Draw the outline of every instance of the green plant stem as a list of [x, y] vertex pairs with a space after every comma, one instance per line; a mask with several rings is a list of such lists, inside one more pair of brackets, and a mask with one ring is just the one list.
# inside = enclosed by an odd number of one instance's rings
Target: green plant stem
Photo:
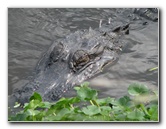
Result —
[[36, 121], [36, 118], [33, 114], [33, 121]]
[[74, 108], [72, 104], [71, 103], [70, 106], [73, 110]]
[[93, 105], [97, 105], [95, 106], [100, 107], [98, 104], [95, 100], [90, 100], [90, 103]]
[[90, 100], [91, 105], [93, 105], [95, 104], [91, 101], [93, 100]]
[[150, 117], [151, 116], [148, 112], [143, 104], [140, 104], [141, 109], [145, 112], [144, 113]]
[[149, 71], [153, 71], [158, 69], [158, 67], [154, 67], [154, 68], [149, 69]]

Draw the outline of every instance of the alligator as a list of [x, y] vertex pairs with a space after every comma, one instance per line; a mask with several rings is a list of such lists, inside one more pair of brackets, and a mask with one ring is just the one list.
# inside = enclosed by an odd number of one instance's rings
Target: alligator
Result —
[[[22, 87], [14, 89], [12, 95], [9, 96], [9, 106], [14, 105], [14, 102], [18, 102], [22, 104], [28, 102], [31, 95], [35, 92], [37, 92], [41, 94], [44, 101], [55, 102], [59, 99], [68, 91], [73, 87], [80, 84], [84, 81], [95, 76], [96, 75], [101, 72], [104, 67], [111, 64], [115, 64], [118, 60], [121, 51], [123, 46], [123, 40], [125, 36], [129, 34], [129, 23], [125, 23], [118, 25], [113, 25], [110, 18], [107, 23], [102, 25], [102, 20], [100, 20], [99, 28], [95, 29], [89, 28], [89, 30], [84, 30], [80, 31], [80, 30], [70, 34], [64, 38], [54, 41], [46, 53], [45, 53], [37, 64], [35, 71], [35, 74], [32, 80]], [[157, 20], [154, 16], [150, 15], [154, 10], [148, 11], [149, 13], [142, 9], [135, 9], [133, 12], [150, 19], [155, 22]]]

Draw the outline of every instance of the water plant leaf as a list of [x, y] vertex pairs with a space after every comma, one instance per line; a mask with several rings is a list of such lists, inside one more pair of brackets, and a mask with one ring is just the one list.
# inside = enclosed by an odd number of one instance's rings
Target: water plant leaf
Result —
[[64, 108], [62, 109], [58, 112], [52, 115], [50, 115], [50, 116], [45, 118], [45, 119], [51, 121], [49, 120], [53, 121], [56, 121], [63, 120], [63, 117], [67, 114], [71, 113], [71, 112], [68, 108]]
[[110, 108], [112, 107], [106, 106], [102, 106], [100, 107], [101, 111], [100, 114], [107, 116], [110, 116], [110, 113], [112, 109]]
[[128, 106], [131, 99], [127, 96], [125, 96], [121, 98], [118, 100], [118, 103], [122, 106]]
[[39, 106], [41, 107], [39, 108], [50, 108], [52, 104], [48, 102], [43, 102], [42, 103], [41, 102]]
[[130, 85], [129, 85], [128, 89], [128, 93], [133, 96], [141, 95], [144, 94], [148, 94], [149, 93], [149, 89], [144, 85], [139, 84], [135, 83], [134, 83]]
[[24, 109], [25, 111], [29, 109], [34, 109], [38, 107], [40, 107], [44, 104], [42, 103], [38, 100], [31, 100], [25, 107], [24, 105]]
[[91, 87], [84, 86], [82, 87], [78, 90], [77, 89], [77, 94], [78, 98], [80, 98], [82, 100], [86, 101], [87, 100], [91, 100], [96, 99], [98, 94], [97, 95], [97, 91], [90, 88]]
[[[158, 101], [156, 97], [158, 97], [158, 95], [151, 92], [150, 93], [148, 88], [142, 85], [138, 84], [133, 84], [129, 86], [128, 90], [129, 96], [124, 96], [118, 99], [112, 98], [109, 97], [105, 98], [98, 99], [98, 96], [97, 91], [88, 87], [88, 83], [84, 83], [86, 84], [83, 84], [79, 87], [75, 88], [77, 93], [76, 97], [65, 98], [61, 98], [61, 99], [54, 103], [47, 102], [43, 102], [41, 97], [40, 94], [36, 93], [33, 94], [29, 102], [24, 104], [24, 107], [20, 106], [17, 102], [15, 108], [23, 108], [23, 110], [22, 110], [13, 116], [9, 116], [9, 121], [158, 121]], [[141, 101], [136, 101], [140, 95], [145, 100], [149, 102], [145, 103]], [[145, 99], [147, 95], [151, 99]], [[152, 93], [155, 95], [151, 95]]]
[[25, 112], [30, 116], [34, 116], [39, 114], [40, 112], [41, 111], [30, 109], [29, 109]]
[[26, 121], [27, 115], [28, 114], [23, 113], [19, 113], [17, 114], [15, 115], [17, 116], [11, 116], [10, 121]]
[[137, 109], [136, 109], [133, 111], [129, 112], [127, 116], [129, 120], [143, 121], [144, 119], [144, 113], [141, 111]]
[[87, 115], [91, 116], [97, 114], [101, 112], [100, 108], [95, 105], [89, 105], [91, 106], [84, 107], [82, 108], [82, 112]]
[[148, 111], [151, 116], [150, 119], [152, 120], [156, 120], [157, 122], [158, 118], [158, 105], [152, 105]]
[[113, 98], [108, 97], [106, 98], [98, 99], [95, 101], [99, 104], [97, 105], [103, 106], [108, 105], [114, 102], [115, 99]]
[[31, 97], [30, 96], [30, 101], [33, 100], [37, 100], [42, 101], [42, 98], [40, 94], [36, 92], [35, 91]]
[[84, 82], [79, 86], [84, 87], [88, 87], [89, 86], [89, 82]]

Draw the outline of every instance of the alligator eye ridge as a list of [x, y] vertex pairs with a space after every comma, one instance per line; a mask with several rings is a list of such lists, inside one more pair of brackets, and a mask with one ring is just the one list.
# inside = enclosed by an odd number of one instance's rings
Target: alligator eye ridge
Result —
[[56, 45], [50, 55], [50, 59], [54, 62], [62, 55], [62, 50], [63, 52], [64, 47], [62, 43], [60, 43]]
[[93, 51], [92, 55], [96, 55], [96, 56], [102, 53], [103, 53], [104, 49], [104, 48], [100, 43], [98, 44], [93, 48], [92, 53]]
[[51, 52], [49, 58], [48, 62], [48, 66], [52, 65], [52, 64], [58, 60], [63, 54], [64, 49], [64, 45], [61, 43], [60, 43], [56, 45]]

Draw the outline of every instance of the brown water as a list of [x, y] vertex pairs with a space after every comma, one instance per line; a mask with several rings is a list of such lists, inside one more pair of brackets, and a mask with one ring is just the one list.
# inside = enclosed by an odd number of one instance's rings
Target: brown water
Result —
[[[68, 34], [77, 30], [84, 29], [88, 29], [89, 27], [96, 28], [99, 26], [99, 20], [102, 19], [115, 18], [119, 17], [123, 21], [127, 21], [127, 16], [121, 16], [116, 9], [41, 9], [30, 9], [26, 9], [9, 9], [8, 12], [8, 78], [8, 94], [11, 94], [14, 87], [19, 87], [24, 85], [32, 75], [34, 69], [36, 64], [42, 55], [49, 47], [53, 41], [63, 37]], [[158, 22], [153, 22], [146, 19], [142, 19], [143, 23], [145, 20], [149, 24], [140, 29], [140, 21], [133, 23], [132, 27], [136, 29], [131, 29], [129, 36], [126, 37], [127, 43], [119, 60], [117, 64], [113, 66], [107, 68], [98, 76], [90, 80], [92, 86], [100, 91], [100, 96], [108, 96], [119, 97], [127, 93], [127, 87], [132, 83], [139, 83], [147, 85], [151, 89], [158, 89], [158, 71], [156, 70], [150, 72], [148, 69], [158, 66]], [[73, 91], [67, 94], [67, 96], [71, 96], [73, 93]]]

